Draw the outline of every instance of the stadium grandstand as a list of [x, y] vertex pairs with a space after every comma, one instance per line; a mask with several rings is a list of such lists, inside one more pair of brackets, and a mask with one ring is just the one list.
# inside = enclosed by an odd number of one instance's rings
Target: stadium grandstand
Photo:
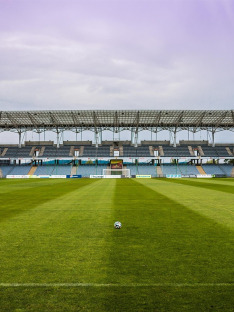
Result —
[[[0, 177], [18, 177], [22, 176], [37, 177], [74, 177], [107, 176], [134, 177], [138, 175], [156, 177], [194, 177], [199, 176], [234, 177], [234, 142], [215, 144], [215, 133], [225, 130], [234, 131], [234, 111], [228, 110], [211, 111], [189, 110], [149, 110], [131, 111], [127, 110], [115, 111], [90, 111], [80, 110], [78, 111], [0, 111], [0, 132], [10, 131], [19, 133], [19, 144], [0, 144]], [[211, 133], [211, 143], [207, 140], [182, 140], [177, 143], [177, 133], [184, 130], [194, 133], [204, 130]], [[145, 140], [139, 142], [138, 134], [142, 131], [149, 131], [156, 134], [164, 130], [170, 131], [172, 141]], [[56, 132], [57, 141], [24, 141], [25, 135], [28, 131], [43, 133], [50, 131]], [[73, 131], [76, 135], [88, 130], [94, 134], [94, 141], [81, 140], [69, 141], [62, 141], [64, 131]], [[128, 130], [131, 135], [131, 140], [102, 140], [102, 133], [107, 130], [112, 131], [114, 135]]]

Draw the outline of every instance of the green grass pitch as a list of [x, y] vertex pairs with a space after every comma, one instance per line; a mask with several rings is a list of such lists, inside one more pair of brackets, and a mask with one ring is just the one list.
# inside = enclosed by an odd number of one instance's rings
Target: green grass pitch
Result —
[[[0, 182], [0, 312], [28, 312], [127, 311], [181, 311], [234, 311], [234, 179], [70, 179], [2, 180]], [[115, 230], [113, 226], [115, 221], [122, 221], [122, 230]]]

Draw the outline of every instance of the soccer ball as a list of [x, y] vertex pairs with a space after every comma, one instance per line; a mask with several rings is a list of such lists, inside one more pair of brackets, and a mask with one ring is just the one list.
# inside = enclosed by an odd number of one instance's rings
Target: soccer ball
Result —
[[116, 229], [120, 229], [122, 226], [121, 222], [117, 221], [114, 223], [115, 230]]

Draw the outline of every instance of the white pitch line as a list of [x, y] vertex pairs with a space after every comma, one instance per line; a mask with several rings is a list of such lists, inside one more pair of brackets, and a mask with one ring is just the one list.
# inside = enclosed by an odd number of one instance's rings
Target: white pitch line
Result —
[[56, 287], [89, 287], [211, 287], [230, 286], [234, 286], [234, 283], [155, 283], [151, 284], [137, 283], [124, 284], [102, 283], [0, 283], [0, 287]]

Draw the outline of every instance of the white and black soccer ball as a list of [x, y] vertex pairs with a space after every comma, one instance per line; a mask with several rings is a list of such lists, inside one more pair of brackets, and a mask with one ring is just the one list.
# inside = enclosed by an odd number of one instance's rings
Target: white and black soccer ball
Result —
[[114, 228], [116, 229], [120, 229], [122, 226], [121, 222], [117, 221], [114, 223]]

